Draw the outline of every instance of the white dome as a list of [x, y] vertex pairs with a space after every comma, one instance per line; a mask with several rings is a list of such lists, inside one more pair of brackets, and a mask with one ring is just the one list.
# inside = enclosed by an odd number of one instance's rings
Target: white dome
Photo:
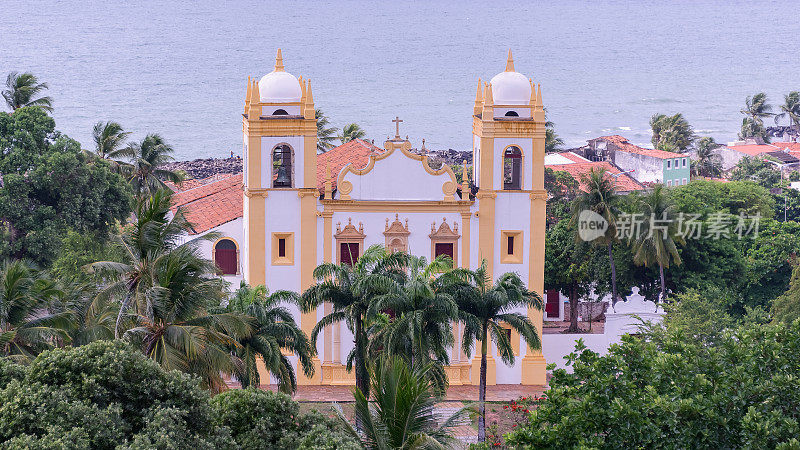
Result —
[[531, 96], [531, 86], [529, 80], [523, 75], [514, 71], [505, 71], [494, 76], [491, 81], [493, 101], [495, 105], [529, 105]]
[[302, 94], [301, 88], [298, 79], [289, 73], [282, 70], [271, 72], [261, 78], [258, 85], [260, 96], [260, 101], [266, 103], [283, 103], [300, 102]]

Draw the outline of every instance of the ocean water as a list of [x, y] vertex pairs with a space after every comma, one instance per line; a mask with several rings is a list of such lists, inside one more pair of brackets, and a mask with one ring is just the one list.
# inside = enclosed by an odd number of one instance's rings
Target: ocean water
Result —
[[485, 80], [504, 69], [507, 49], [513, 49], [516, 69], [541, 84], [548, 115], [568, 147], [582, 145], [587, 139], [605, 134], [623, 134], [636, 143], [649, 144], [648, 120], [654, 113], [683, 113], [699, 132], [725, 142], [736, 138], [745, 96], [764, 90], [776, 104], [789, 90], [800, 90], [799, 27], [796, 1], [571, 1], [354, 1], [139, 1], [133, 2], [0, 0], [0, 76], [10, 71], [31, 71], [49, 84], [58, 128], [91, 148], [91, 127], [97, 121], [116, 120], [138, 138], [149, 132], [160, 132], [175, 148], [178, 159], [229, 155], [241, 151], [241, 120], [247, 75], [260, 76], [272, 70], [277, 47], [282, 48], [287, 71], [312, 80], [315, 101], [338, 127], [356, 121], [379, 143], [394, 131], [393, 117], [403, 118], [401, 129], [417, 146], [424, 137], [428, 148], [470, 149], [472, 108], [478, 76]]

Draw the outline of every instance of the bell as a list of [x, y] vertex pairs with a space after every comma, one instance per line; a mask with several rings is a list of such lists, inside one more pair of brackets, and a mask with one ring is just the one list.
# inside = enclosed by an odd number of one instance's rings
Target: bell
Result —
[[278, 171], [278, 175], [275, 181], [275, 186], [287, 187], [291, 187], [291, 179], [285, 166], [279, 166]]

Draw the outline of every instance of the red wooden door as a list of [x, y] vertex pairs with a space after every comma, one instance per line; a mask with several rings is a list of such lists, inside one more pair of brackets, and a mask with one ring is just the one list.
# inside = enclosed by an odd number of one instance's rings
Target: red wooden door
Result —
[[546, 292], [546, 299], [545, 310], [547, 318], [559, 318], [559, 310], [560, 294], [558, 290], [552, 289], [547, 291]]
[[214, 251], [214, 262], [223, 274], [228, 275], [235, 275], [237, 272], [237, 268], [238, 264], [236, 246], [232, 240], [224, 239], [217, 242]]

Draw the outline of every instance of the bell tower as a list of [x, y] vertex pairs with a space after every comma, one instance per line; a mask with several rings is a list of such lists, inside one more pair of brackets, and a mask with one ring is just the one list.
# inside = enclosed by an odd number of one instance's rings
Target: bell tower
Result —
[[[478, 82], [473, 115], [473, 178], [478, 188], [476, 198], [479, 204], [479, 259], [485, 259], [490, 276], [494, 278], [505, 272], [517, 272], [532, 290], [543, 297], [546, 193], [544, 187], [545, 120], [540, 86], [534, 85], [533, 81], [515, 70], [513, 56], [509, 49], [505, 70], [496, 75], [487, 83]], [[521, 384], [546, 384], [545, 361], [540, 351], [528, 348], [524, 357], [516, 364], [521, 364]], [[531, 309], [526, 313], [538, 330], [540, 337], [543, 323], [543, 311]]]
[[[316, 209], [318, 196], [316, 171], [317, 135], [314, 103], [311, 82], [286, 72], [280, 48], [276, 57], [274, 70], [256, 81], [248, 78], [243, 117], [244, 193], [243, 211], [244, 221], [244, 278], [251, 286], [266, 285], [272, 291], [285, 289], [300, 292], [312, 284], [312, 272], [317, 263], [316, 242], [317, 230]], [[302, 314], [299, 311], [301, 328], [309, 334], [316, 321], [315, 313]], [[314, 383], [298, 370], [298, 384]], [[314, 378], [320, 377], [318, 369]]]

